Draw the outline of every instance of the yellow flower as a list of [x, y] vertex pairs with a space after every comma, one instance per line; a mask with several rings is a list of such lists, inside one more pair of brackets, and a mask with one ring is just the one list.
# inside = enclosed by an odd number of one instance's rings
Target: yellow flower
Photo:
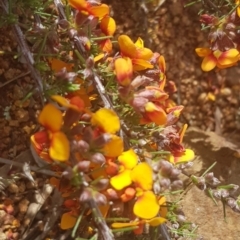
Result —
[[101, 4], [94, 6], [93, 6], [88, 2], [85, 0], [68, 0], [69, 3], [73, 8], [77, 9], [81, 12], [87, 15], [92, 15], [99, 18], [100, 19], [102, 19], [104, 16], [109, 15], [109, 6], [105, 4]]
[[69, 157], [70, 151], [70, 146], [69, 141], [64, 133], [60, 131], [62, 124], [63, 119], [61, 111], [57, 109], [54, 105], [50, 104], [47, 104], [43, 109], [38, 118], [40, 124], [42, 125], [47, 129], [50, 142], [49, 153], [50, 157], [54, 160], [61, 161], [67, 161]]
[[110, 133], [116, 133], [120, 128], [120, 122], [119, 118], [116, 113], [112, 110], [104, 108], [102, 108], [97, 111], [97, 112], [92, 114], [91, 123], [93, 126], [97, 126], [98, 127], [105, 132]]
[[132, 61], [133, 69], [134, 71], [138, 71], [143, 70], [149, 68], [153, 68], [153, 65], [149, 62], [153, 55], [153, 52], [149, 49], [144, 47], [143, 41], [140, 37], [134, 44], [132, 41], [127, 35], [121, 35], [120, 37], [119, 35], [118, 41], [120, 49], [121, 55], [125, 57], [129, 57]]
[[117, 58], [114, 63], [115, 67], [115, 71], [117, 78], [119, 84], [123, 86], [127, 86], [131, 83], [133, 71], [133, 68], [131, 59], [127, 57], [123, 58]]
[[118, 174], [111, 178], [110, 182], [114, 189], [118, 190], [122, 190], [124, 188], [128, 186], [132, 183], [131, 174], [131, 170], [137, 165], [138, 159], [137, 155], [135, 153], [132, 149], [129, 149], [129, 150], [122, 153], [118, 158], [118, 160], [120, 164], [120, 170]]
[[198, 56], [203, 57], [203, 61], [201, 67], [203, 71], [210, 71], [216, 67], [220, 68], [221, 69], [230, 67], [236, 64], [239, 59], [239, 51], [236, 49], [230, 49], [224, 52], [219, 51], [221, 50], [212, 51], [211, 49], [207, 48], [196, 48], [195, 50]]

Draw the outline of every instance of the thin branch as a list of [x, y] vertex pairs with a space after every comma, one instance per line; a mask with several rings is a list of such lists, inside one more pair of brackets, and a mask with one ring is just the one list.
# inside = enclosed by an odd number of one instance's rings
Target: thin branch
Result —
[[[27, 66], [31, 73], [32, 77], [35, 81], [40, 93], [40, 99], [43, 106], [44, 101], [43, 96], [43, 86], [41, 77], [39, 72], [35, 69], [34, 64], [35, 63], [31, 52], [30, 51], [28, 45], [27, 45], [23, 34], [21, 28], [17, 25], [19, 24], [13, 24], [13, 31], [16, 37], [20, 50], [24, 57], [26, 61]], [[6, 14], [9, 14], [8, 0], [3, 0], [0, 2], [3, 9]]]
[[[44, 174], [50, 176], [58, 177], [59, 179], [60, 175], [50, 170], [46, 169], [41, 169], [37, 167], [33, 166], [29, 166], [31, 170], [32, 171]], [[24, 163], [22, 163], [11, 160], [3, 158], [0, 158], [0, 163], [2, 163], [15, 166], [16, 167], [22, 168], [24, 167]]]

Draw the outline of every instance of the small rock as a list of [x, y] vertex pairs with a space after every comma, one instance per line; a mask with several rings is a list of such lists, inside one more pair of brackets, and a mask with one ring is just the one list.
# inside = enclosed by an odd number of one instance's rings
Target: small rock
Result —
[[7, 188], [10, 193], [15, 193], [15, 194], [19, 192], [19, 189], [18, 185], [17, 185], [14, 183], [10, 183], [8, 187], [9, 188]]
[[18, 117], [19, 122], [27, 122], [29, 119], [29, 115], [28, 111], [23, 110], [25, 109], [20, 109], [16, 112], [18, 113], [16, 114]]
[[18, 205], [19, 209], [19, 212], [22, 213], [22, 214], [27, 212], [28, 206], [30, 202], [28, 199], [25, 198], [21, 200]]
[[232, 94], [232, 90], [229, 88], [223, 88], [220, 90], [220, 94], [225, 97], [227, 97], [231, 95]]
[[16, 127], [20, 126], [19, 125], [19, 122], [16, 120], [10, 120], [9, 122], [9, 126]]

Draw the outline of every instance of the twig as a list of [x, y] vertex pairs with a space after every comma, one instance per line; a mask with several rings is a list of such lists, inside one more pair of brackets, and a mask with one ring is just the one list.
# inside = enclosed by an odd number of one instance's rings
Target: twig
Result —
[[[40, 74], [34, 67], [34, 60], [26, 42], [23, 34], [21, 28], [17, 25], [19, 24], [13, 24], [13, 31], [15, 35], [22, 54], [23, 54], [24, 57], [26, 61], [28, 68], [29, 69], [33, 79], [35, 80], [40, 93], [40, 99], [43, 106], [44, 101], [42, 93], [43, 93], [43, 87], [42, 80]], [[3, 9], [6, 14], [9, 14], [8, 1], [9, 0], [3, 0], [0, 2]]]
[[[41, 169], [37, 167], [31, 166], [29, 166], [31, 170], [32, 171], [44, 174], [50, 176], [59, 177], [57, 178], [61, 177], [56, 173], [50, 170], [46, 169]], [[25, 167], [24, 166], [24, 163], [16, 162], [15, 161], [3, 158], [0, 158], [0, 163], [2, 163], [15, 166], [21, 168]]]
[[18, 80], [18, 79], [23, 77], [29, 74], [30, 72], [29, 70], [28, 72], [20, 74], [19, 76], [15, 77], [8, 81], [0, 85], [0, 89], [1, 88], [6, 85], [16, 80]]

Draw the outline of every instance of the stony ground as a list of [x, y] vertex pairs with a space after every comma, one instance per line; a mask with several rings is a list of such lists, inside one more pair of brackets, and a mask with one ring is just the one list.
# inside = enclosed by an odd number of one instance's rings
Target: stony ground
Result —
[[[117, 34], [129, 34], [135, 41], [139, 35], [144, 39], [146, 46], [164, 55], [167, 65], [167, 78], [176, 82], [178, 90], [174, 97], [177, 103], [186, 106], [181, 122], [205, 131], [212, 131], [224, 137], [221, 142], [234, 141], [237, 149], [240, 144], [239, 132], [240, 128], [240, 99], [239, 92], [240, 88], [239, 67], [219, 72], [203, 73], [200, 67], [201, 61], [194, 51], [195, 47], [206, 46], [206, 33], [200, 31], [200, 26], [197, 15], [199, 6], [184, 9], [180, 0], [167, 0], [154, 12], [155, 5], [142, 5], [137, 1], [112, 1], [105, 1], [111, 5], [113, 16], [119, 26]], [[19, 63], [14, 57], [17, 53], [17, 46], [10, 28], [1, 28], [0, 33], [0, 50], [6, 52], [0, 58], [0, 158], [13, 159], [29, 148], [29, 136], [36, 131], [37, 126], [35, 116], [40, 107], [34, 95], [21, 105], [21, 100], [35, 88], [24, 64]], [[188, 220], [199, 226], [198, 237], [204, 239], [235, 240], [240, 239], [240, 230], [238, 224], [240, 217], [228, 210], [228, 221], [224, 222], [221, 205], [217, 207], [198, 190], [193, 188], [186, 196], [183, 207]], [[20, 226], [15, 220], [19, 220], [22, 226], [27, 226], [28, 222], [23, 216], [27, 211], [30, 204], [34, 201], [32, 192], [45, 184], [45, 180], [36, 175], [37, 185], [33, 186], [29, 180], [21, 180], [9, 185], [4, 195], [0, 196], [0, 224], [5, 233], [13, 231]], [[217, 172], [223, 181], [236, 183], [240, 176], [239, 160], [232, 158], [232, 154], [220, 156], [204, 140], [198, 145], [203, 147], [197, 148], [191, 141], [197, 139], [198, 133], [193, 136], [189, 135], [186, 139], [187, 143], [195, 149], [199, 157], [195, 165], [195, 170], [199, 172], [203, 171], [214, 161], [219, 161]], [[14, 215], [10, 214], [7, 222], [1, 222], [2, 215], [7, 214], [4, 208], [6, 201], [10, 201], [7, 206], [13, 206]], [[6, 169], [0, 168], [0, 178]], [[7, 239], [5, 234], [1, 234], [0, 239]], [[14, 234], [11, 239], [18, 239], [18, 234]], [[41, 214], [49, 212], [46, 207]], [[217, 136], [213, 142], [217, 141]]]

